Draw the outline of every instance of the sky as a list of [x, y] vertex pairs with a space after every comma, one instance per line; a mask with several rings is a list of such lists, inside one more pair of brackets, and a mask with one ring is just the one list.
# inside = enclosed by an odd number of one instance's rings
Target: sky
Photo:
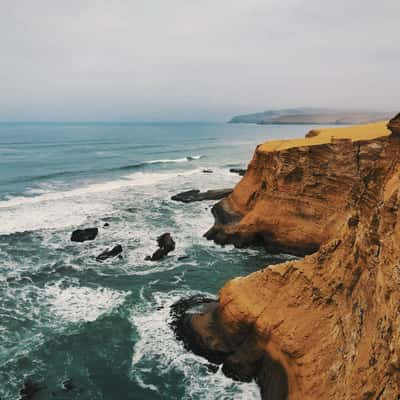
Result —
[[0, 0], [0, 120], [88, 120], [138, 120], [142, 121], [169, 120], [225, 120], [234, 115], [271, 109], [303, 106], [400, 111], [400, 0], [392, 0], [160, 0]]

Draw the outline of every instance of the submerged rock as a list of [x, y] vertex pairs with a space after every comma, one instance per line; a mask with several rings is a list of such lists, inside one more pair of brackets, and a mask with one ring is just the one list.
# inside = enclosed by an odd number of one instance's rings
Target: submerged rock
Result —
[[62, 389], [65, 391], [70, 391], [76, 388], [71, 378], [69, 378], [62, 382]]
[[123, 250], [121, 245], [118, 244], [110, 250], [108, 250], [108, 249], [104, 251], [99, 255], [96, 258], [97, 261], [103, 261], [109, 258], [114, 257], [115, 257], [121, 254]]
[[171, 197], [172, 200], [181, 202], [185, 203], [189, 203], [198, 201], [213, 200], [219, 200], [226, 197], [232, 193], [233, 189], [219, 189], [215, 190], [209, 190], [205, 192], [200, 192], [200, 190], [191, 190], [180, 193]]
[[24, 381], [24, 382], [23, 386], [19, 393], [20, 395], [20, 400], [28, 400], [33, 399], [33, 398], [38, 392], [42, 390], [42, 388], [39, 384], [35, 383], [29, 378]]
[[170, 234], [171, 233], [164, 233], [164, 234], [158, 237], [157, 242], [159, 247], [160, 248], [155, 251], [151, 257], [149, 256], [146, 257], [146, 260], [156, 261], [161, 259], [167, 255], [167, 254], [175, 249], [175, 243]]
[[241, 176], [244, 176], [247, 170], [246, 169], [236, 168], [230, 168], [230, 170], [228, 170], [232, 173], [235, 173]]
[[72, 232], [71, 237], [71, 241], [76, 242], [82, 242], [86, 241], [93, 240], [95, 239], [98, 233], [98, 228], [88, 228], [84, 229], [79, 229]]

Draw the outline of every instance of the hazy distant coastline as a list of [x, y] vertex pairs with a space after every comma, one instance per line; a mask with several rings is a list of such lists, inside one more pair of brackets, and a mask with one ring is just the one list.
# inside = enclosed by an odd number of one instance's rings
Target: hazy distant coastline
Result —
[[289, 109], [268, 110], [263, 112], [257, 113], [234, 116], [228, 123], [241, 123], [266, 124], [348, 124], [361, 124], [379, 121], [388, 119], [394, 114], [391, 112], [369, 111], [357, 110], [353, 111], [343, 110], [336, 110], [312, 108], [295, 108]]

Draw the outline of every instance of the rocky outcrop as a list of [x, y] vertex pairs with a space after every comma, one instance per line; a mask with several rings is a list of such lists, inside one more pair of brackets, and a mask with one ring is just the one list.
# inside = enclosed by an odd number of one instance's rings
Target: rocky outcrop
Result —
[[[240, 377], [243, 371], [257, 379], [264, 399], [315, 400], [393, 400], [399, 398], [400, 385], [400, 223], [400, 138], [394, 134], [364, 141], [341, 141], [319, 145], [312, 148], [294, 148], [267, 155], [258, 149], [247, 174], [228, 199], [230, 207], [243, 216], [231, 232], [258, 233], [264, 240], [277, 246], [311, 251], [310, 244], [320, 249], [304, 259], [271, 266], [245, 277], [233, 279], [221, 289], [218, 303], [186, 318], [186, 323], [196, 336], [198, 342], [210, 352], [226, 347], [228, 355], [222, 362], [231, 375]], [[288, 392], [270, 393], [273, 372], [287, 378]], [[256, 372], [261, 362], [262, 376]], [[285, 374], [279, 374], [281, 368]]]
[[104, 261], [108, 259], [109, 258], [113, 258], [117, 256], [120, 256], [123, 250], [121, 245], [117, 244], [119, 245], [114, 246], [111, 250], [108, 249], [104, 251], [96, 257], [96, 260], [99, 261]]
[[235, 173], [239, 175], [240, 176], [244, 176], [246, 172], [246, 169], [238, 168], [230, 168], [230, 170], [228, 170], [232, 173]]
[[400, 113], [394, 117], [394, 118], [389, 121], [388, 125], [388, 129], [392, 131], [392, 133], [396, 135], [400, 135]]
[[82, 242], [86, 241], [93, 240], [97, 237], [98, 232], [98, 228], [87, 228], [85, 229], [79, 229], [72, 232], [70, 240], [76, 242]]
[[227, 196], [232, 193], [232, 189], [217, 189], [215, 190], [209, 190], [204, 192], [200, 192], [200, 190], [191, 190], [180, 193], [171, 197], [172, 200], [185, 203], [189, 203], [198, 201], [213, 200], [219, 200]]
[[215, 225], [204, 236], [220, 244], [232, 243], [238, 247], [263, 244], [269, 252], [286, 252], [298, 255], [310, 254], [316, 251], [322, 243], [333, 237], [337, 236], [345, 223], [351, 216], [357, 195], [365, 186], [365, 181], [373, 177], [360, 175], [360, 157], [367, 157], [372, 166], [379, 154], [385, 140], [378, 139], [387, 137], [386, 123], [379, 123], [368, 138], [375, 134], [376, 139], [372, 141], [362, 140], [358, 127], [337, 130], [335, 137], [325, 136], [323, 130], [318, 133], [317, 137], [287, 141], [268, 142], [257, 147], [253, 158], [244, 177], [237, 185], [231, 195], [214, 207], [213, 213], [218, 215]]
[[170, 234], [171, 233], [165, 233], [163, 234], [157, 238], [157, 243], [159, 247], [153, 254], [152, 256], [147, 256], [146, 259], [147, 260], [153, 261], [157, 261], [165, 257], [167, 254], [175, 249], [175, 243]]

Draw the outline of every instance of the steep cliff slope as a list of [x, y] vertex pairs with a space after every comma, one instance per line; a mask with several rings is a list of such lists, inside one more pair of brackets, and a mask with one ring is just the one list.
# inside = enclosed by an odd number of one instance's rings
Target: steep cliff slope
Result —
[[[242, 212], [254, 209], [248, 199], [260, 203], [256, 206], [259, 217], [245, 223], [247, 236], [250, 228], [253, 235], [261, 226], [263, 236], [267, 227], [274, 242], [284, 248], [286, 239], [289, 247], [295, 247], [298, 240], [304, 250], [321, 244], [319, 251], [300, 260], [269, 267], [246, 277], [233, 279], [221, 289], [219, 302], [204, 312], [191, 316], [189, 325], [198, 347], [221, 354], [225, 369], [230, 375], [255, 377], [260, 385], [264, 399], [323, 400], [389, 400], [400, 399], [400, 178], [400, 115], [388, 124], [394, 134], [365, 141], [347, 141], [306, 148], [295, 148], [276, 153], [256, 153], [247, 175], [231, 196], [229, 206]], [[277, 364], [286, 372], [287, 387], [281, 382], [277, 390], [272, 390]], [[271, 214], [268, 224], [261, 218], [265, 214]], [[269, 190], [273, 191], [274, 197], [264, 194]]]
[[[336, 235], [351, 215], [354, 205], [354, 199], [364, 186], [360, 172], [360, 154], [367, 152], [373, 154], [373, 148], [381, 146], [378, 138], [384, 138], [391, 132], [386, 129], [386, 123], [381, 123], [345, 128], [319, 130], [314, 132], [313, 136], [303, 139], [267, 142], [258, 147], [244, 177], [235, 188], [231, 195], [216, 205], [213, 210], [216, 221], [215, 225], [205, 236], [221, 244], [232, 243], [239, 247], [255, 244], [262, 244], [270, 251], [276, 252], [285, 251], [301, 255], [312, 253], [317, 250], [321, 243]], [[369, 143], [367, 139], [375, 139], [374, 142]]]

